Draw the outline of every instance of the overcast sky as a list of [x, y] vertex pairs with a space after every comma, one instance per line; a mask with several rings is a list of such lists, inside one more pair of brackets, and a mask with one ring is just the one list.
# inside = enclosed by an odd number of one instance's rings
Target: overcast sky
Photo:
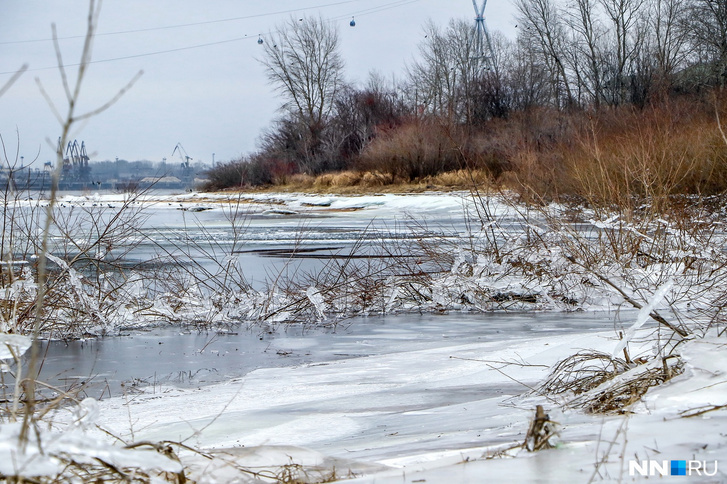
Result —
[[[125, 159], [172, 160], [173, 149], [179, 141], [195, 161], [224, 161], [255, 150], [261, 131], [268, 127], [280, 103], [265, 76], [258, 59], [263, 55], [257, 40], [290, 17], [320, 15], [338, 25], [348, 81], [362, 83], [373, 69], [387, 76], [403, 77], [405, 65], [417, 55], [417, 45], [423, 39], [422, 27], [429, 18], [442, 25], [454, 17], [475, 20], [472, 0], [277, 0], [259, 1], [237, 0], [104, 0], [91, 65], [81, 97], [81, 110], [105, 103], [141, 69], [145, 72], [134, 87], [112, 108], [76, 129], [72, 137], [84, 141], [93, 160]], [[20, 139], [19, 155], [28, 163], [37, 156], [39, 165], [55, 156], [45, 139], [57, 141], [60, 132], [58, 124], [41, 95], [35, 79], [39, 78], [50, 95], [66, 110], [51, 37], [51, 23], [56, 23], [65, 64], [75, 64], [79, 59], [88, 8], [88, 0], [3, 0], [0, 9], [0, 85], [4, 84], [12, 72], [27, 62], [30, 70], [0, 99], [0, 129], [9, 159], [13, 160]], [[512, 2], [490, 0], [485, 14], [489, 28], [511, 35], [514, 27]], [[356, 28], [348, 27], [352, 16], [356, 18]]]

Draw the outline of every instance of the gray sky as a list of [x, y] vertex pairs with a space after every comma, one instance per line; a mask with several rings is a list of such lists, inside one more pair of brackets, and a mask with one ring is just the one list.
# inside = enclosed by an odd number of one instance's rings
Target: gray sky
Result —
[[[265, 76], [258, 60], [263, 54], [256, 41], [291, 16], [320, 15], [339, 26], [348, 81], [362, 83], [373, 69], [387, 76], [403, 77], [405, 65], [417, 56], [417, 44], [423, 39], [422, 27], [429, 18], [442, 25], [455, 18], [475, 19], [471, 0], [286, 0], [264, 1], [230, 0], [106, 0], [103, 4], [90, 68], [81, 95], [81, 110], [105, 103], [141, 69], [145, 73], [133, 88], [115, 106], [76, 129], [72, 137], [85, 142], [93, 160], [121, 159], [176, 160], [171, 154], [178, 141], [195, 161], [224, 161], [255, 150], [260, 133], [270, 124], [280, 103]], [[39, 165], [55, 156], [45, 139], [58, 140], [59, 126], [36, 85], [36, 76], [65, 113], [64, 98], [51, 38], [51, 23], [56, 23], [65, 64], [76, 64], [79, 59], [88, 6], [87, 0], [2, 0], [0, 30], [0, 86], [25, 62], [30, 69], [0, 100], [0, 132], [5, 142], [8, 158], [13, 159], [17, 148], [27, 163], [37, 156]], [[511, 34], [515, 30], [511, 1], [490, 0], [485, 14], [489, 28]], [[357, 19], [355, 29], [348, 26], [352, 15]]]

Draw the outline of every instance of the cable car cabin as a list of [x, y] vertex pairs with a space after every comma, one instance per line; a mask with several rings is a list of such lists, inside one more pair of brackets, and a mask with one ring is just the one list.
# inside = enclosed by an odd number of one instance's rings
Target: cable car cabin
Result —
[[356, 25], [356, 23], [354, 19], [352, 17], [352, 20], [351, 20], [349, 25], [352, 27], [355, 27]]
[[261, 45], [265, 42], [263, 40], [260, 36], [259, 39], [257, 41], [258, 44]]

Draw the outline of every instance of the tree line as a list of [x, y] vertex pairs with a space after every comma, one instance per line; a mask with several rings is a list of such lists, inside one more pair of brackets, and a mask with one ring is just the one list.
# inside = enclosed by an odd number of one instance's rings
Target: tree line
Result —
[[727, 81], [727, 0], [517, 0], [517, 36], [512, 39], [494, 31], [486, 62], [477, 55], [476, 33], [470, 21], [453, 19], [443, 28], [431, 22], [424, 26], [425, 39], [419, 44], [419, 53], [400, 82], [389, 81], [374, 72], [363, 86], [347, 83], [337, 29], [322, 18], [290, 19], [264, 45], [264, 64], [269, 80], [283, 99], [279, 116], [263, 134], [258, 152], [221, 165], [209, 173], [212, 188], [279, 183], [296, 174], [315, 175], [345, 169], [377, 171], [407, 181], [462, 168], [485, 169], [495, 178], [522, 167], [523, 150], [514, 153], [511, 144], [527, 145], [542, 166], [544, 149], [573, 139], [573, 124], [596, 126], [603, 132], [605, 120], [618, 118], [618, 113], [662, 109], [671, 101], [688, 98], [694, 107], [714, 116], [716, 99]]

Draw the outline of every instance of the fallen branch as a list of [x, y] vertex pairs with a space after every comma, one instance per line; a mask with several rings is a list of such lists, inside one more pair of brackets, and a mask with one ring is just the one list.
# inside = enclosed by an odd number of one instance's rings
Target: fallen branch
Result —
[[692, 409], [687, 410], [680, 412], [680, 418], [690, 418], [703, 415], [710, 412], [722, 409], [727, 408], [727, 403], [722, 405], [709, 405]]

